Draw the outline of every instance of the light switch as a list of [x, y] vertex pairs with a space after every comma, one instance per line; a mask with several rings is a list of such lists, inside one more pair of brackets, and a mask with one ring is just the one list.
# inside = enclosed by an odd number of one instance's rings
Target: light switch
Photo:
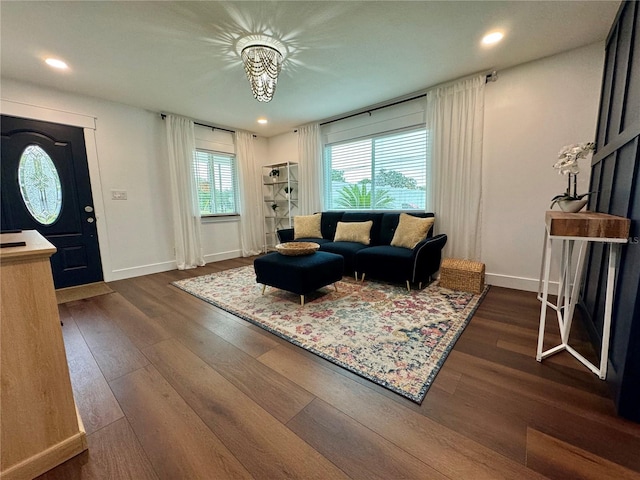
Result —
[[111, 191], [112, 195], [112, 200], [127, 200], [127, 192], [123, 190], [113, 190]]

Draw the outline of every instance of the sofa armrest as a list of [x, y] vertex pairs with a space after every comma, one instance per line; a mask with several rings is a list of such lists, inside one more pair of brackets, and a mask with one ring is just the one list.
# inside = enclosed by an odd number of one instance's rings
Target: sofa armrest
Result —
[[280, 243], [290, 242], [294, 240], [294, 229], [292, 228], [287, 228], [289, 229], [285, 229], [277, 230], [277, 235]]
[[433, 237], [423, 240], [416, 245], [413, 250], [414, 268], [412, 276], [412, 280], [415, 282], [419, 281], [424, 282], [432, 275], [438, 271], [440, 266], [442, 251], [447, 241], [447, 236], [444, 234], [440, 234]]
[[447, 234], [440, 234], [433, 237], [427, 238], [421, 241], [414, 247], [413, 252], [414, 256], [423, 255], [431, 253], [440, 252], [444, 247], [447, 241]]

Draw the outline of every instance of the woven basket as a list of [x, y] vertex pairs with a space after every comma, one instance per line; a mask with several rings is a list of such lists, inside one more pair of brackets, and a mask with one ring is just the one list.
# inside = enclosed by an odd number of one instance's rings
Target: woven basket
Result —
[[309, 255], [315, 253], [319, 249], [320, 245], [316, 243], [312, 242], [285, 242], [287, 243], [276, 244], [275, 249], [281, 254], [287, 256], [298, 256]]
[[485, 265], [480, 262], [458, 259], [452, 259], [448, 258], [442, 260], [440, 268], [440, 280], [439, 285], [445, 288], [464, 291], [479, 294], [484, 290]]

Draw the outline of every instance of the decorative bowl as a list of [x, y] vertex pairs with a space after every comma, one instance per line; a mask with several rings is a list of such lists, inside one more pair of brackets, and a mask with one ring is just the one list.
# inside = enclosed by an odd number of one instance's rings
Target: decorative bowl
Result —
[[320, 245], [316, 243], [312, 242], [285, 242], [287, 243], [276, 244], [275, 249], [281, 254], [287, 256], [297, 256], [310, 255], [314, 253], [319, 249]]
[[587, 198], [583, 199], [569, 200], [559, 200], [558, 203], [560, 208], [563, 212], [572, 213], [576, 213], [580, 211], [588, 202]]

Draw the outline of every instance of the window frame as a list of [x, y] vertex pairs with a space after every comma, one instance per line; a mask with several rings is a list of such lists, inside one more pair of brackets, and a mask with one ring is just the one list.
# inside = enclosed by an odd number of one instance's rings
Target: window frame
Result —
[[212, 161], [215, 156], [227, 158], [231, 160], [232, 180], [232, 186], [234, 202], [234, 212], [203, 213], [200, 209], [200, 217], [204, 223], [209, 223], [217, 221], [228, 221], [240, 216], [239, 207], [239, 183], [237, 163], [237, 159], [235, 154], [204, 148], [196, 147], [192, 164], [192, 170], [194, 181], [194, 185], [198, 199], [198, 203], [200, 206], [201, 199], [198, 190], [199, 186], [198, 175], [196, 165], [198, 153], [203, 153], [208, 155], [210, 160], [207, 167], [210, 178], [215, 190], [215, 172], [212, 172], [212, 166], [216, 163]]
[[[323, 195], [323, 200], [326, 210], [331, 211], [350, 211], [354, 212], [363, 211], [389, 212], [394, 211], [421, 212], [427, 212], [429, 208], [430, 204], [429, 192], [431, 188], [431, 163], [429, 159], [429, 151], [430, 133], [428, 128], [423, 124], [419, 124], [360, 136], [324, 144], [323, 149], [322, 169], [324, 182]], [[341, 145], [360, 142], [359, 141], [371, 140], [371, 146], [370, 150], [371, 156], [370, 184], [374, 186], [377, 168], [375, 158], [375, 143], [376, 139], [388, 137], [392, 137], [399, 134], [412, 132], [424, 132], [425, 136], [425, 164], [424, 207], [414, 208], [381, 208], [377, 207], [361, 208], [348, 208], [336, 206], [331, 206], [337, 201], [333, 198], [332, 191], [332, 173], [334, 169], [329, 167], [329, 162], [333, 167], [333, 161], [329, 158], [330, 148]], [[354, 185], [360, 185], [360, 183], [355, 183]]]

